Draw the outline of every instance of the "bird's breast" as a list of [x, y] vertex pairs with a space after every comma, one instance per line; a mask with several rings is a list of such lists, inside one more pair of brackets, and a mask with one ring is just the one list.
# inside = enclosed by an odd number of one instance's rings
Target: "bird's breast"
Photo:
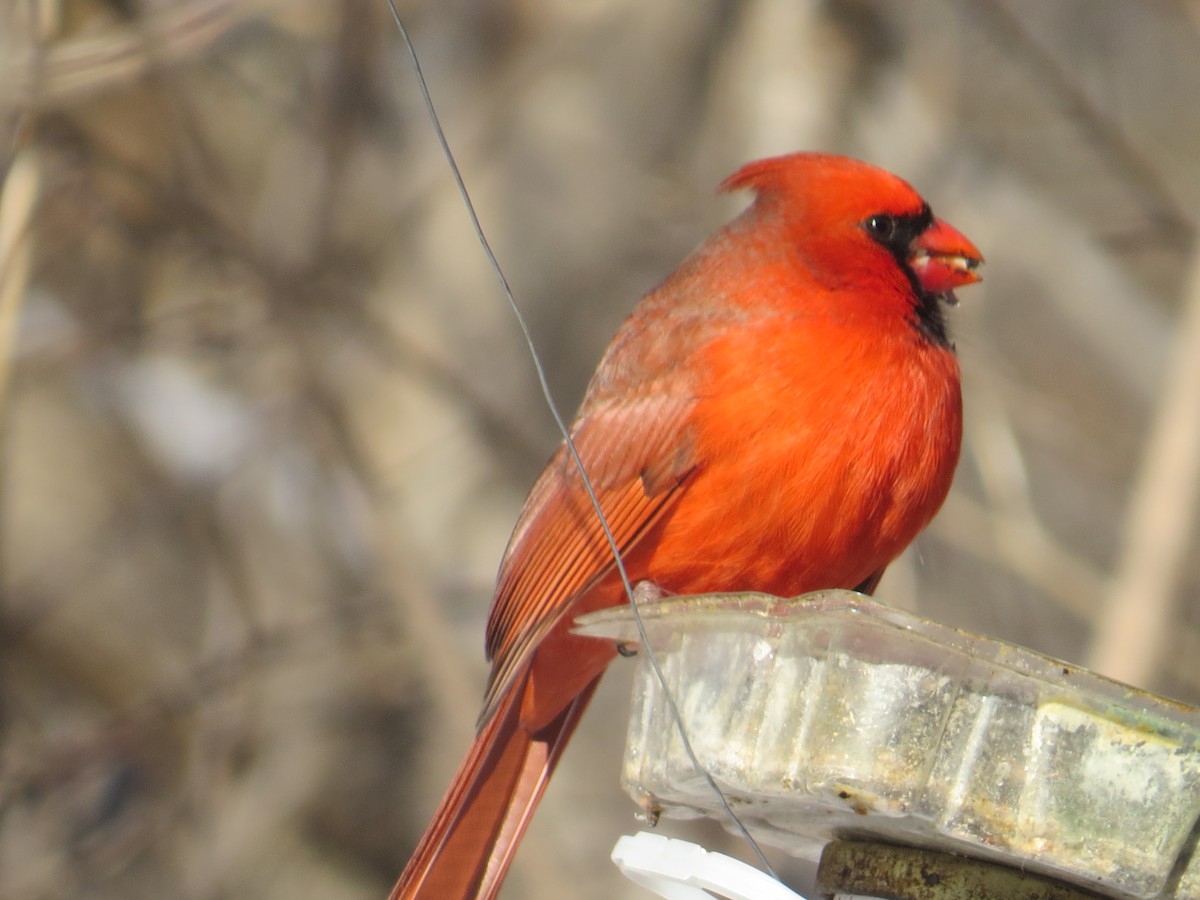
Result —
[[961, 444], [961, 405], [958, 366], [952, 353], [908, 333], [863, 335], [841, 326], [768, 324], [722, 337], [705, 351], [701, 389], [692, 424], [698, 466], [682, 497], [649, 537], [642, 555], [647, 576], [670, 591], [758, 590], [785, 596], [832, 587], [853, 588], [887, 565], [933, 517], [949, 490]]

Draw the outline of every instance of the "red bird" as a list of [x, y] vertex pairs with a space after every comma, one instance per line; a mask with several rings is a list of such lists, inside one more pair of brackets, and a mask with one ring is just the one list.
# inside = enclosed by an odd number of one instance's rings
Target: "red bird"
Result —
[[[661, 285], [643, 298], [612, 341], [593, 377], [571, 431], [633, 582], [646, 580], [675, 595], [749, 589], [788, 597], [823, 588], [874, 589], [887, 566], [927, 524], [948, 495], [961, 444], [961, 377], [943, 315], [954, 288], [977, 281], [981, 254], [963, 235], [942, 221], [907, 183], [882, 170], [849, 158], [804, 153], [752, 162], [725, 181], [721, 190], [753, 190], [754, 204], [695, 250]], [[391, 898], [494, 898], [547, 781], [615, 650], [613, 645], [569, 633], [578, 615], [626, 601], [606, 540], [565, 446], [560, 446], [531, 491], [502, 561], [487, 627], [486, 648], [493, 665], [476, 738]]]

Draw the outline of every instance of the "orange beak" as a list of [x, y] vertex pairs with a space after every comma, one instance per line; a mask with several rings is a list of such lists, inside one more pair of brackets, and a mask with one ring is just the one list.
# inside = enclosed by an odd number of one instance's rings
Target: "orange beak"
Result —
[[976, 270], [984, 261], [981, 253], [965, 236], [944, 221], [935, 218], [929, 227], [911, 243], [908, 264], [924, 291], [928, 293], [945, 293], [955, 288], [980, 281], [981, 277]]

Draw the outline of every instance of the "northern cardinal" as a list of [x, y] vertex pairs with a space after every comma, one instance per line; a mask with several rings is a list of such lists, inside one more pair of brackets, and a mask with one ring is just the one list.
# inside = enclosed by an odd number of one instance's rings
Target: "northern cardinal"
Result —
[[[907, 183], [878, 168], [848, 158], [806, 152], [749, 163], [721, 184], [721, 191], [752, 190], [753, 205], [706, 241], [636, 307], [606, 350], [570, 430], [633, 582], [645, 580], [675, 595], [744, 589], [789, 596], [825, 588], [874, 589], [886, 567], [933, 517], [949, 490], [961, 445], [961, 377], [943, 315], [953, 288], [975, 282], [982, 255], [963, 235], [942, 221]], [[577, 615], [627, 602], [607, 543], [566, 447], [560, 446], [529, 494], [501, 564], [485, 638], [492, 667], [476, 737], [431, 823], [390, 897], [441, 900], [495, 896], [532, 813], [615, 648], [569, 632]]]

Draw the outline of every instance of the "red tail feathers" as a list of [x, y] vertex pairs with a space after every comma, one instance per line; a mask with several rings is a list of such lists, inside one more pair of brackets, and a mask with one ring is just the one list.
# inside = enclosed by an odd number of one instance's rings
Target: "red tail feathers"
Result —
[[528, 732], [519, 721], [525, 689], [513, 689], [478, 732], [423, 837], [391, 893], [389, 900], [463, 900], [495, 897], [519, 843], [553, 771], [598, 682], [598, 677], [557, 717], [535, 733]]

